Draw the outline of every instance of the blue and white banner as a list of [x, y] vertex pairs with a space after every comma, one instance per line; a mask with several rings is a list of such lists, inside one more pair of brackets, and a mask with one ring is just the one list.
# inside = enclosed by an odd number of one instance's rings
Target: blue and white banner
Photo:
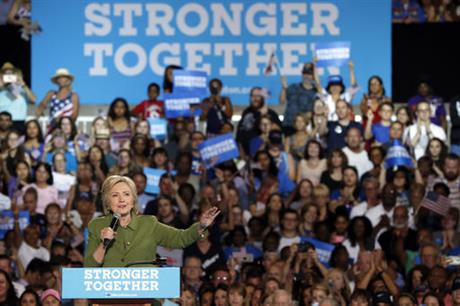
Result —
[[64, 268], [62, 271], [62, 299], [103, 299], [144, 298], [148, 299], [161, 298], [178, 298], [180, 295], [180, 269], [175, 267], [157, 268]]
[[[3, 239], [7, 231], [15, 229], [14, 228], [14, 215], [12, 211], [10, 210], [5, 210], [0, 212], [0, 239]], [[23, 230], [28, 224], [29, 226], [29, 212], [27, 211], [20, 211], [19, 214], [19, 226], [20, 230]]]
[[386, 155], [384, 163], [385, 168], [387, 169], [400, 166], [404, 166], [409, 168], [413, 168], [414, 166], [413, 160], [407, 150], [398, 140], [394, 140], [392, 145], [389, 149]]
[[173, 91], [175, 93], [186, 93], [191, 96], [195, 96], [203, 98], [208, 94], [207, 80], [207, 76], [206, 72], [200, 71], [174, 70], [173, 73], [173, 80], [174, 84]]
[[239, 157], [239, 150], [237, 145], [231, 133], [226, 134], [209, 139], [199, 144], [199, 150], [204, 164], [207, 169], [211, 168], [216, 165], [225, 161], [235, 158]]
[[167, 120], [160, 118], [148, 118], [147, 120], [149, 124], [150, 130], [150, 136], [154, 139], [159, 140], [163, 140], [167, 138], [167, 124], [168, 124]]
[[173, 93], [169, 94], [165, 94], [164, 96], [165, 110], [165, 114], [166, 118], [170, 119], [180, 117], [190, 117], [195, 115], [190, 106], [192, 104], [197, 104], [201, 102], [201, 99], [195, 95], [191, 95], [187, 93]]
[[315, 55], [317, 59], [317, 67], [337, 66], [339, 67], [347, 63], [351, 56], [351, 46], [350, 42], [332, 42], [330, 43], [317, 43], [315, 49]]
[[320, 262], [327, 266], [329, 265], [329, 261], [333, 250], [334, 250], [335, 246], [332, 244], [326, 243], [306, 236], [302, 236], [301, 239], [301, 243], [309, 242], [310, 243], [315, 247], [316, 252], [318, 255]]
[[[150, 82], [163, 83], [165, 67], [172, 64], [180, 66], [187, 70], [205, 72], [210, 78], [219, 77], [224, 85], [222, 95], [229, 96], [235, 105], [247, 105], [251, 86], [259, 86], [270, 89], [271, 95], [268, 103], [277, 104], [281, 89], [280, 74], [285, 75], [290, 83], [301, 82], [302, 64], [312, 60], [316, 44], [343, 41], [351, 42], [358, 85], [365, 89], [369, 77], [376, 74], [382, 77], [387, 94], [391, 96], [391, 1], [387, 0], [288, 0], [245, 1], [223, 0], [204, 0], [196, 2], [185, 0], [97, 0], [74, 1], [48, 0], [34, 2], [32, 20], [39, 22], [44, 32], [32, 37], [32, 88], [41, 100], [48, 90], [57, 88], [50, 80], [57, 68], [66, 67], [75, 77], [72, 88], [78, 93], [83, 104], [106, 104], [118, 96], [124, 97], [133, 105], [145, 99], [146, 88]], [[330, 66], [318, 69], [322, 80], [326, 84], [328, 74], [342, 74], [345, 85], [349, 84], [348, 68]], [[275, 52], [278, 64], [267, 77], [264, 72], [272, 53]], [[362, 98], [358, 94], [355, 103]]]
[[159, 182], [161, 177], [165, 172], [166, 174], [166, 170], [144, 167], [143, 169], [144, 173], [147, 177], [147, 185], [145, 191], [146, 193], [155, 194], [159, 194], [160, 191], [159, 186]]

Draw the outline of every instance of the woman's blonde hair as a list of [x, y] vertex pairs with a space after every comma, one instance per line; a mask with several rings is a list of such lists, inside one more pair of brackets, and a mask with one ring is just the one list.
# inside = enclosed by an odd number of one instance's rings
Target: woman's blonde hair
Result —
[[324, 184], [319, 184], [313, 188], [313, 196], [316, 197], [323, 196], [327, 197], [330, 195], [330, 191], [328, 187]]
[[129, 188], [133, 198], [133, 211], [137, 214], [137, 210], [138, 198], [137, 191], [134, 181], [128, 177], [116, 175], [112, 175], [107, 178], [104, 182], [101, 188], [101, 196], [105, 215], [112, 212], [109, 206], [108, 195], [110, 191], [116, 184], [123, 183], [127, 184], [128, 188]]

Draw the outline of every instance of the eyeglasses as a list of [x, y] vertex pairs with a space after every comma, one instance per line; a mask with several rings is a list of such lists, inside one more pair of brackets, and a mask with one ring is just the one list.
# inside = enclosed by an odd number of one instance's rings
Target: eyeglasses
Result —
[[428, 108], [422, 108], [424, 109], [419, 109], [416, 111], [421, 112], [430, 112], [430, 109]]

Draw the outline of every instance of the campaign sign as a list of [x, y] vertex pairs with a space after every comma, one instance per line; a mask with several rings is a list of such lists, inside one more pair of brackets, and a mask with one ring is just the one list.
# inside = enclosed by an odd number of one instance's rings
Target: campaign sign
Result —
[[194, 115], [191, 109], [190, 104], [197, 104], [201, 102], [200, 97], [186, 93], [174, 93], [170, 94], [164, 94], [165, 112], [166, 118], [170, 119], [180, 117], [190, 117]]
[[144, 170], [144, 173], [147, 177], [147, 185], [145, 191], [146, 193], [157, 194], [160, 192], [159, 186], [159, 182], [161, 177], [165, 172], [166, 174], [166, 170], [160, 169], [156, 169], [152, 168], [144, 167], [143, 172]]
[[317, 59], [317, 63], [318, 67], [337, 66], [341, 66], [345, 64], [350, 59], [351, 55], [351, 46], [350, 42], [334, 42], [330, 43], [317, 43], [315, 49], [315, 55]]
[[187, 93], [191, 95], [203, 98], [207, 95], [207, 76], [206, 72], [200, 71], [195, 71], [179, 70], [175, 69], [177, 70], [173, 70], [173, 78], [174, 82], [173, 93]]
[[216, 165], [225, 161], [230, 160], [234, 158], [239, 157], [239, 152], [238, 147], [231, 133], [230, 133], [212, 138], [203, 142], [199, 145], [199, 149], [201, 156], [206, 168], [208, 169]]
[[303, 236], [301, 238], [301, 242], [308, 242], [312, 244], [315, 248], [319, 258], [320, 262], [324, 264], [324, 265], [328, 265], [333, 249], [334, 250], [335, 246], [332, 244], [323, 242], [309, 237]]
[[[7, 231], [15, 229], [14, 228], [14, 215], [12, 211], [10, 209], [9, 211], [5, 210], [0, 213], [0, 239], [3, 239]], [[19, 214], [19, 226], [22, 231], [28, 224], [29, 226], [29, 212], [27, 211], [20, 211]]]
[[400, 166], [404, 166], [410, 168], [414, 168], [413, 160], [407, 150], [398, 140], [394, 140], [386, 155], [384, 163], [385, 169], [388, 169]]
[[[50, 79], [58, 68], [65, 67], [76, 77], [71, 88], [80, 95], [81, 104], [105, 104], [119, 96], [126, 98], [133, 105], [145, 99], [145, 90], [150, 82], [162, 84], [166, 67], [173, 65], [181, 66], [184, 70], [205, 72], [210, 78], [219, 78], [223, 83], [222, 95], [229, 96], [234, 105], [247, 105], [251, 86], [259, 86], [270, 89], [271, 94], [266, 103], [277, 104], [281, 90], [280, 75], [286, 76], [289, 84], [300, 82], [303, 63], [313, 60], [315, 44], [345, 41], [352, 43], [357, 82], [361, 87], [365, 87], [369, 77], [375, 74], [381, 76], [387, 93], [391, 97], [391, 0], [308, 0], [269, 0], [261, 1], [205, 0], [196, 1], [184, 0], [93, 0], [77, 1], [48, 0], [34, 1], [31, 20], [39, 22], [43, 32], [32, 37], [31, 58], [32, 89], [40, 99], [50, 90], [57, 90]], [[320, 78], [325, 83], [329, 74], [341, 74], [345, 84], [350, 84], [348, 67], [326, 66], [319, 69]], [[269, 75], [264, 74], [273, 52], [278, 62]], [[361, 97], [356, 95], [355, 102], [359, 103]]]
[[167, 133], [167, 120], [160, 118], [148, 118], [147, 120], [149, 124], [150, 128], [150, 136], [154, 139], [158, 140], [162, 140], [166, 139]]
[[62, 299], [86, 298], [93, 299], [112, 299], [135, 298], [176, 298], [180, 296], [180, 269], [175, 267], [155, 268], [64, 268], [62, 271]]

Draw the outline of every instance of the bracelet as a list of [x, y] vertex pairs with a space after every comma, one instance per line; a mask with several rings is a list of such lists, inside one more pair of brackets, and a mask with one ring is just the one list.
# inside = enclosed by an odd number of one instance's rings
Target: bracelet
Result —
[[207, 226], [200, 223], [199, 224], [199, 228], [202, 232], [203, 231], [207, 228]]

